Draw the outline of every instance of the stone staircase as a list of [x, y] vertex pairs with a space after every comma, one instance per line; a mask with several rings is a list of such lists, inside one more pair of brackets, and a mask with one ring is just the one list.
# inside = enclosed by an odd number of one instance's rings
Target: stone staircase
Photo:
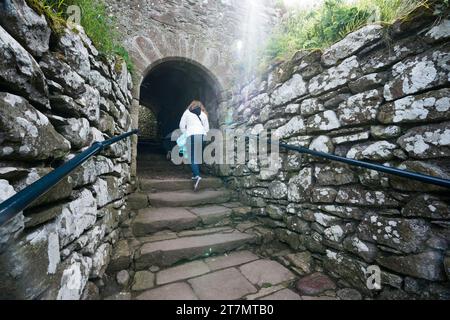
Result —
[[300, 296], [291, 289], [298, 276], [277, 261], [266, 259], [255, 253], [263, 240], [266, 230], [253, 219], [252, 209], [236, 202], [230, 202], [231, 195], [219, 178], [205, 177], [198, 192], [193, 192], [189, 172], [185, 168], [173, 166], [161, 156], [151, 155], [152, 168], [149, 162], [149, 156], [140, 156], [138, 169], [140, 180], [138, 192], [130, 196], [130, 206], [134, 213], [132, 219], [122, 225], [122, 239], [117, 243], [106, 273], [101, 291], [102, 297], [108, 299], [162, 300], [221, 299], [225, 300], [269, 298], [274, 299], [300, 299]]
[[[193, 192], [193, 183], [190, 179], [190, 171], [188, 166], [175, 166], [165, 159], [161, 152], [148, 146], [139, 152], [138, 163], [139, 186], [137, 192], [131, 195], [128, 202], [132, 218], [122, 224], [121, 240], [116, 243], [105, 275], [98, 285], [103, 299], [122, 300], [244, 300], [264, 299], [269, 300], [311, 300], [336, 299], [338, 294], [334, 282], [323, 273], [314, 273], [311, 263], [311, 256], [305, 253], [294, 253], [285, 247], [276, 247], [280, 244], [273, 240], [273, 231], [261, 225], [254, 215], [252, 208], [233, 201], [231, 193], [218, 178], [205, 175], [199, 192]], [[356, 294], [350, 289], [345, 289], [343, 295], [353, 298]]]

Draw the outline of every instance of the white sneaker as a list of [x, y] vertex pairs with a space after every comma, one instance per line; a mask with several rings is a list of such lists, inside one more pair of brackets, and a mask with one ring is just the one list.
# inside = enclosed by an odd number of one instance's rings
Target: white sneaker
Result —
[[199, 175], [197, 178], [196, 176], [196, 182], [194, 187], [194, 191], [198, 191], [199, 186], [200, 182], [202, 179]]

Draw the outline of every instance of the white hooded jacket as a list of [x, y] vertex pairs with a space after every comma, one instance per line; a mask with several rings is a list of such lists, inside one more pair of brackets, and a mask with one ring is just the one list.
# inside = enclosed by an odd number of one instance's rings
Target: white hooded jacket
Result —
[[209, 123], [207, 115], [203, 112], [198, 116], [190, 111], [191, 110], [186, 110], [183, 115], [180, 122], [180, 130], [188, 137], [195, 135], [207, 135], [210, 129], [209, 127]]

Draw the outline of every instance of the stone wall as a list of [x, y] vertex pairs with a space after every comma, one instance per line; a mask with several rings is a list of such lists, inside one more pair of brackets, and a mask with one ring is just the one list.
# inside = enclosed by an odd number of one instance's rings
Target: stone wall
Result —
[[[70, 25], [59, 34], [52, 32], [45, 18], [39, 15], [22, 0], [0, 2], [0, 202], [10, 197], [96, 142], [101, 141], [131, 130], [130, 106], [132, 84], [124, 62], [100, 55], [80, 26]], [[107, 149], [87, 162], [24, 212], [0, 228], [0, 299], [77, 299], [94, 296], [97, 290], [94, 283], [101, 277], [108, 263], [113, 245], [119, 238], [118, 224], [128, 218], [125, 195], [131, 191], [130, 177], [131, 143], [128, 139]]]
[[[255, 134], [264, 129], [274, 130], [287, 143], [364, 161], [368, 161], [450, 179], [450, 20], [446, 18], [440, 20], [429, 11], [417, 11], [415, 19], [396, 23], [387, 29], [377, 25], [365, 26], [323, 52], [298, 52], [291, 60], [273, 67], [263, 76], [235, 89], [233, 98], [220, 106], [222, 130], [242, 130]], [[328, 271], [342, 286], [356, 287], [364, 296], [384, 298], [418, 297], [423, 298], [450, 298], [450, 224], [449, 190], [438, 187], [292, 152], [282, 152], [278, 170], [268, 170], [260, 163], [250, 162], [246, 165], [222, 166], [220, 172], [243, 201], [253, 206], [258, 217], [278, 240], [306, 256], [313, 256], [313, 268]], [[366, 284], [366, 270], [373, 265], [381, 267], [382, 291], [369, 290]]]
[[[146, 103], [141, 102], [141, 85], [149, 73], [159, 64], [169, 61], [183, 61], [201, 69], [214, 80], [213, 84], [218, 93], [217, 100], [221, 101], [232, 87], [233, 80], [237, 77], [236, 70], [238, 60], [247, 65], [252, 65], [255, 61], [251, 60], [254, 56], [253, 52], [267, 40], [279, 18], [279, 13], [276, 7], [277, 0], [178, 0], [174, 1], [158, 0], [108, 0], [106, 4], [110, 13], [117, 18], [118, 29], [123, 36], [122, 43], [129, 52], [135, 67], [133, 75], [134, 86], [133, 91], [132, 117], [137, 124], [139, 120], [139, 108]], [[132, 153], [132, 177], [136, 176], [137, 138], [133, 136]]]
[[[273, 26], [277, 20], [277, 12], [275, 8], [275, 0], [265, 0], [261, 1], [249, 0], [179, 0], [175, 1], [157, 0], [150, 1], [146, 0], [114, 0], [106, 2], [111, 14], [117, 17], [119, 28], [124, 36], [123, 43], [129, 50], [136, 67], [134, 82], [140, 84], [142, 79], [155, 64], [170, 58], [182, 58], [187, 61], [191, 61], [203, 67], [216, 78], [224, 90], [228, 89], [235, 75], [232, 67], [237, 60], [254, 55], [248, 54], [267, 39]], [[139, 86], [136, 85], [134, 97], [139, 100]]]
[[140, 105], [139, 110], [139, 126], [138, 124], [139, 132], [139, 137], [143, 139], [151, 139], [156, 140], [160, 137], [160, 133], [159, 133], [157, 120], [154, 113], [148, 108]]

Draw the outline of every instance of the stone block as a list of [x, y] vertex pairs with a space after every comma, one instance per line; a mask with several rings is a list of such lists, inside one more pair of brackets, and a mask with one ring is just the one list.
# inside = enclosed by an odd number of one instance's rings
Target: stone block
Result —
[[257, 289], [234, 267], [202, 276], [188, 281], [192, 287], [195, 293], [200, 299], [227, 300], [232, 300], [241, 299], [245, 296], [252, 293], [256, 293]]
[[268, 260], [258, 260], [242, 266], [239, 268], [243, 275], [252, 283], [261, 287], [271, 285], [277, 285], [283, 283], [289, 282], [295, 279], [295, 275], [290, 271], [286, 268], [277, 262]]

